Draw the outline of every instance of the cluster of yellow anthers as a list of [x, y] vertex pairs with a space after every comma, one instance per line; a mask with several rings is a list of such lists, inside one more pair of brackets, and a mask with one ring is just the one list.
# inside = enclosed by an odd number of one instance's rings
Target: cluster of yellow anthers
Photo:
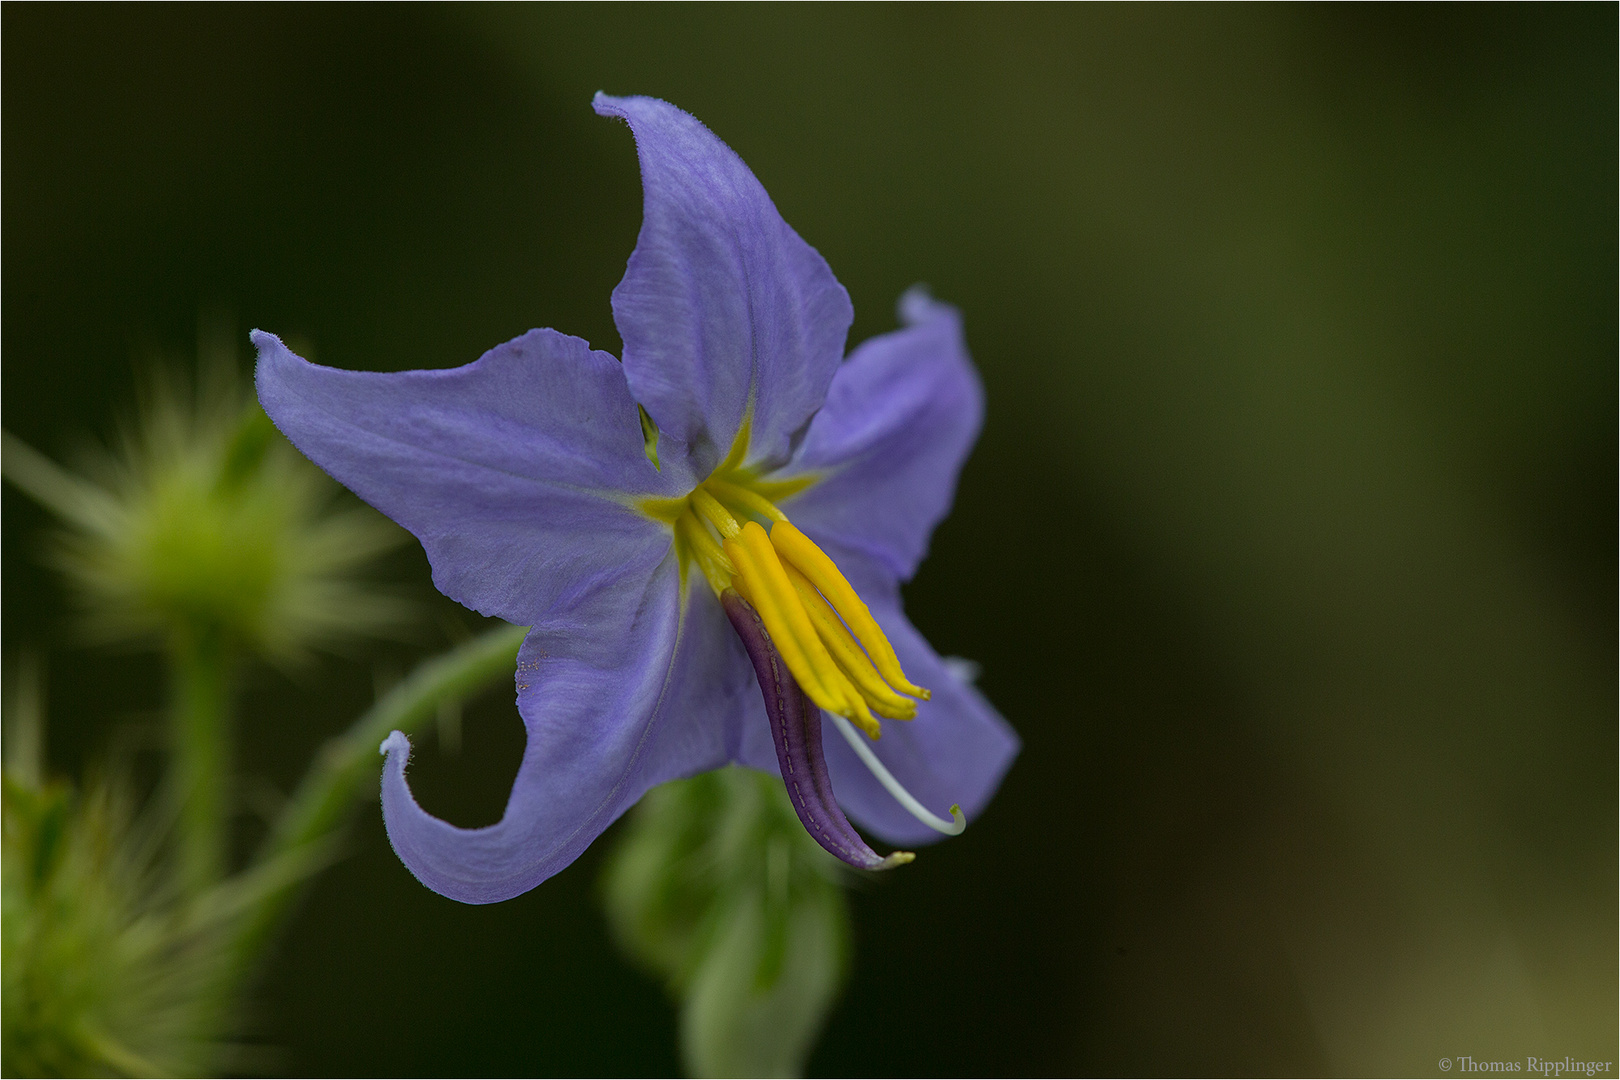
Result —
[[[816, 705], [854, 721], [871, 739], [878, 739], [881, 727], [873, 715], [908, 721], [916, 716], [916, 698], [927, 700], [931, 693], [906, 679], [890, 642], [836, 564], [756, 488], [780, 486], [752, 481], [746, 472], [723, 467], [683, 499], [648, 501], [642, 509], [672, 526], [682, 562], [695, 561], [717, 595], [732, 588], [756, 610], [792, 675]], [[769, 532], [755, 517], [769, 522]]]

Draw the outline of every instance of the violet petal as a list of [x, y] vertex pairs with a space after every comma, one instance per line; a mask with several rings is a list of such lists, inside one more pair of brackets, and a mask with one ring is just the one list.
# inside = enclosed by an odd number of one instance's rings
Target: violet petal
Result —
[[982, 387], [967, 352], [958, 311], [914, 287], [899, 301], [905, 328], [870, 339], [855, 349], [833, 379], [825, 405], [813, 420], [797, 460], [773, 480], [801, 472], [820, 473], [820, 481], [782, 507], [801, 528], [874, 555], [898, 578], [908, 580], [925, 554], [932, 530], [950, 509], [959, 471], [980, 431], [984, 409]]
[[521, 894], [570, 864], [606, 827], [655, 784], [723, 766], [735, 757], [737, 734], [744, 719], [757, 719], [757, 706], [737, 639], [708, 589], [698, 582], [683, 605], [673, 556], [650, 577], [600, 594], [574, 621], [534, 627], [519, 652], [517, 674], [519, 707], [527, 732], [527, 744], [504, 815], [495, 826], [462, 829], [429, 814], [414, 800], [404, 773], [410, 745], [399, 733], [386, 742], [382, 797], [388, 836], [403, 863], [430, 889], [465, 903], [491, 903]]
[[849, 298], [822, 257], [784, 222], [765, 190], [739, 156], [695, 118], [666, 102], [646, 97], [617, 98], [599, 94], [593, 103], [598, 114], [625, 119], [633, 131], [640, 160], [644, 193], [644, 220], [626, 272], [612, 296], [614, 317], [624, 343], [623, 363], [633, 394], [664, 431], [688, 444], [699, 479], [727, 453], [749, 407], [753, 408], [750, 463], [773, 467], [784, 464], [825, 395], [841, 359], [853, 313]]
[[683, 494], [668, 472], [660, 474], [646, 458], [635, 405], [618, 362], [579, 339], [538, 329], [491, 350], [473, 363], [458, 368], [387, 373], [348, 371], [311, 364], [291, 353], [275, 335], [257, 331], [251, 336], [259, 351], [256, 379], [260, 402], [281, 431], [318, 466], [422, 540], [437, 587], [448, 596], [483, 613], [526, 626], [579, 607], [591, 593], [648, 576], [672, 547], [668, 528], [629, 507], [626, 496]]

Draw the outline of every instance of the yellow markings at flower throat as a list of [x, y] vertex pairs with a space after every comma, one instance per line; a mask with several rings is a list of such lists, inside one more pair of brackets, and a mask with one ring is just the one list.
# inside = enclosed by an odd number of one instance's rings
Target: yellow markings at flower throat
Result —
[[671, 525], [683, 567], [694, 561], [717, 596], [732, 588], [755, 608], [788, 669], [816, 706], [852, 720], [872, 739], [878, 739], [881, 727], [874, 715], [906, 721], [916, 717], [916, 699], [928, 700], [930, 693], [907, 679], [888, 640], [865, 604], [830, 557], [788, 520], [770, 497], [783, 498], [805, 488], [812, 480], [763, 481], [738, 465], [746, 442], [746, 429], [726, 461], [685, 498], [646, 500], [639, 505], [644, 514]]

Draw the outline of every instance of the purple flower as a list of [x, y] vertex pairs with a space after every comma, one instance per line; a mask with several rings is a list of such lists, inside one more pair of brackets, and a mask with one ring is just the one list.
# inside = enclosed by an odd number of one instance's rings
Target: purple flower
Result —
[[[915, 572], [982, 421], [982, 396], [954, 310], [913, 289], [900, 302], [904, 329], [870, 340], [844, 359], [851, 303], [823, 259], [786, 224], [746, 164], [693, 117], [658, 99], [596, 96], [596, 112], [628, 121], [638, 145], [645, 193], [644, 226], [612, 303], [624, 360], [549, 329], [533, 330], [461, 368], [381, 374], [318, 367], [295, 356], [273, 335], [256, 331], [258, 395], [273, 421], [309, 458], [422, 540], [441, 591], [477, 611], [531, 628], [517, 660], [518, 705], [527, 729], [526, 751], [502, 821], [486, 828], [458, 829], [419, 808], [404, 778], [410, 744], [398, 731], [384, 744], [383, 806], [389, 837], [402, 860], [430, 889], [472, 904], [508, 899], [561, 870], [651, 786], [735, 762], [783, 774], [802, 820], [822, 845], [857, 866], [889, 866], [910, 856], [877, 857], [850, 827], [839, 807], [885, 841], [912, 845], [957, 830], [988, 801], [1019, 747], [1015, 734], [988, 703], [940, 659], [902, 613], [898, 584]], [[823, 708], [844, 737], [820, 740]]]

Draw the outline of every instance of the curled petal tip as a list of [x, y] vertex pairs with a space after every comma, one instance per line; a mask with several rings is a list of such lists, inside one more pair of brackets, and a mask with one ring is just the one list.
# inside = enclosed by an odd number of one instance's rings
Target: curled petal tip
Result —
[[289, 352], [279, 336], [255, 327], [248, 335], [251, 343], [260, 355], [278, 350]]
[[876, 870], [888, 870], [912, 862], [915, 858], [915, 853], [904, 851], [895, 851], [888, 856], [878, 865], [871, 869]]
[[913, 285], [902, 294], [897, 305], [900, 322], [906, 326], [913, 326], [943, 315], [953, 315], [956, 310], [953, 306], [935, 299], [930, 288], [925, 284], [919, 283]]
[[396, 729], [390, 732], [388, 736], [379, 746], [379, 754], [387, 756], [396, 751], [402, 752], [408, 755], [411, 749], [411, 745], [408, 738], [403, 732]]

